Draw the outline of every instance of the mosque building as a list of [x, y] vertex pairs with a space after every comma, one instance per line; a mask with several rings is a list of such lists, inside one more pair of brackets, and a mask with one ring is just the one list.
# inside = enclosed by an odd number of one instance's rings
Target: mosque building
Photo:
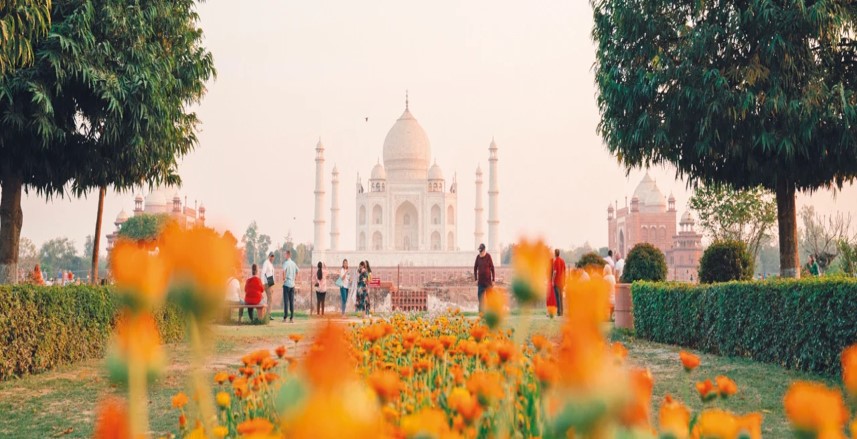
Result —
[[335, 165], [332, 171], [329, 240], [325, 237], [327, 229], [324, 146], [320, 140], [316, 147], [315, 213], [314, 218], [314, 258], [325, 261], [330, 266], [338, 266], [344, 258], [353, 263], [366, 259], [375, 267], [415, 266], [428, 267], [472, 267], [478, 244], [484, 242], [494, 258], [495, 265], [499, 265], [501, 250], [499, 238], [498, 146], [492, 139], [489, 150], [488, 201], [488, 241], [485, 243], [482, 168], [476, 167], [476, 188], [474, 241], [462, 249], [459, 245], [458, 220], [459, 205], [457, 175], [447, 181], [440, 165], [432, 160], [431, 146], [427, 134], [410, 111], [407, 97], [404, 111], [387, 133], [383, 146], [383, 160], [375, 164], [366, 182], [358, 174], [355, 191], [356, 207], [354, 218], [356, 242], [353, 250], [342, 250], [340, 240], [339, 173]]
[[668, 279], [679, 281], [696, 281], [700, 258], [703, 252], [702, 235], [695, 231], [695, 222], [689, 211], [683, 214], [677, 231], [677, 212], [675, 206], [675, 197], [671, 194], [667, 199], [660, 191], [654, 179], [647, 173], [635, 189], [629, 207], [626, 200], [626, 207], [619, 208], [617, 203], [608, 206], [608, 244], [609, 248], [625, 257], [636, 244], [643, 242], [652, 244], [664, 253], [669, 270]]
[[[133, 217], [145, 214], [154, 215], [168, 215], [173, 220], [185, 227], [191, 227], [195, 225], [205, 225], [206, 207], [195, 202], [193, 207], [188, 206], [187, 197], [182, 198], [177, 189], [169, 187], [159, 187], [149, 192], [145, 198], [139, 192], [134, 199]], [[115, 230], [106, 236], [108, 243], [108, 252], [112, 249], [118, 237], [119, 232], [122, 226], [131, 216], [122, 208], [114, 221]]]

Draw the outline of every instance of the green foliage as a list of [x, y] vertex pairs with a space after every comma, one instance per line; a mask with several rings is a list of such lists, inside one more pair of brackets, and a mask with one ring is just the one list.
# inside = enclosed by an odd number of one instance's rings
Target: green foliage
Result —
[[639, 243], [632, 248], [625, 259], [625, 264], [620, 282], [627, 283], [632, 283], [636, 281], [662, 281], [667, 278], [668, 270], [664, 254], [656, 247], [648, 243]]
[[840, 354], [843, 349], [857, 341], [857, 325], [853, 324], [857, 311], [857, 280], [813, 278], [798, 280], [775, 280], [759, 282], [734, 282], [704, 285], [656, 283], [639, 283], [631, 286], [636, 336], [661, 343], [675, 344], [724, 356], [741, 356], [789, 368], [837, 376], [840, 372]]
[[857, 243], [852, 245], [848, 240], [840, 240], [838, 244], [839, 250], [839, 266], [843, 274], [847, 276], [857, 276]]
[[0, 75], [31, 63], [34, 59], [33, 46], [36, 40], [46, 35], [51, 24], [50, 13], [51, 0], [2, 0], [0, 4]]
[[736, 280], [751, 280], [754, 270], [754, 263], [744, 242], [734, 240], [730, 241], [718, 241], [711, 244], [704, 252], [700, 260], [699, 275], [700, 282], [705, 283], [726, 282]]
[[595, 252], [590, 252], [581, 256], [579, 260], [575, 264], [576, 268], [583, 268], [593, 266], [595, 266], [599, 269], [603, 269], [604, 265], [606, 265], [606, 262], [602, 256]]
[[118, 234], [119, 238], [125, 238], [138, 241], [143, 241], [154, 240], [160, 233], [169, 220], [169, 216], [164, 214], [141, 214], [128, 218], [126, 222], [121, 225]]
[[857, 76], [853, 72], [857, 51], [854, 29], [857, 18], [850, 0], [822, 0], [811, 2], [660, 0], [593, 0], [594, 20], [593, 38], [597, 46], [595, 72], [601, 121], [598, 129], [611, 153], [627, 168], [671, 164], [689, 183], [726, 184], [736, 188], [762, 187], [776, 192], [783, 262], [782, 273], [789, 274], [797, 268], [796, 229], [795, 192], [842, 185], [857, 177]]
[[696, 187], [689, 201], [689, 207], [696, 212], [699, 218], [699, 224], [703, 231], [716, 241], [727, 241], [731, 240], [744, 242], [753, 259], [757, 256], [761, 247], [777, 220], [777, 206], [769, 190], [759, 187], [736, 191], [727, 185], [714, 185], [700, 185]]
[[[29, 285], [0, 285], [0, 369], [0, 380], [36, 373], [89, 358], [97, 358], [103, 355], [119, 310], [119, 299], [109, 288], [87, 286], [41, 287]], [[175, 342], [183, 336], [184, 321], [176, 307], [170, 305], [155, 314], [164, 342]]]

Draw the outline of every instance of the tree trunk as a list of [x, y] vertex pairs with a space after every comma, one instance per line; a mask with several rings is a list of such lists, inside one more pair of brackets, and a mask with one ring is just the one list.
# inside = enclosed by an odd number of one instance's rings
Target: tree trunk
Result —
[[92, 269], [91, 280], [93, 285], [98, 285], [99, 255], [102, 221], [104, 200], [106, 192], [106, 188], [103, 186], [99, 188], [99, 193], [97, 213], [95, 232], [93, 239], [92, 258]]
[[0, 194], [0, 284], [16, 283], [18, 279], [18, 261], [19, 243], [23, 217], [21, 206], [23, 182], [19, 176], [3, 175], [0, 179], [0, 190], [3, 190]]
[[800, 278], [800, 263], [798, 251], [798, 238], [796, 214], [796, 192], [794, 183], [786, 179], [778, 179], [776, 193], [776, 198], [778, 214], [779, 249], [780, 251], [780, 272], [782, 277], [787, 278]]

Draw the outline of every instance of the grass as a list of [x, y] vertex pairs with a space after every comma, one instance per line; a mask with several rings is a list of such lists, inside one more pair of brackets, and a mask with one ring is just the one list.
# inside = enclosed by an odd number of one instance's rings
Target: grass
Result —
[[[686, 402], [697, 412], [701, 406], [693, 388], [693, 382], [726, 374], [737, 381], [740, 393], [731, 399], [721, 403], [721, 407], [740, 413], [760, 411], [764, 414], [763, 431], [764, 437], [787, 437], [791, 435], [782, 407], [782, 398], [790, 382], [799, 378], [823, 381], [830, 385], [836, 384], [820, 377], [743, 359], [701, 354], [702, 365], [689, 377], [679, 364], [677, 347], [653, 343], [634, 338], [632, 333], [613, 331], [612, 338], [624, 343], [629, 351], [629, 360], [632, 364], [649, 368], [655, 379], [653, 398], [653, 423], [657, 420], [657, 409], [664, 395], [668, 393]], [[122, 393], [105, 377], [103, 361], [92, 360], [39, 375], [0, 383], [0, 437], [52, 437], [85, 438], [91, 437], [97, 401], [107, 395]], [[321, 319], [297, 313], [294, 324], [284, 323], [275, 312], [275, 320], [265, 325], [240, 324], [214, 326], [208, 374], [238, 364], [242, 355], [260, 348], [272, 348], [281, 344], [289, 346], [291, 355], [298, 355], [307, 345], [306, 340], [295, 349], [287, 338], [290, 333], [308, 333]], [[170, 432], [177, 424], [177, 412], [170, 407], [170, 398], [179, 391], [186, 390], [189, 379], [188, 349], [183, 343], [168, 346], [169, 364], [161, 378], [151, 388], [149, 409], [152, 430], [159, 434]], [[541, 333], [549, 336], [558, 334], [560, 322], [540, 315], [510, 317], [509, 325], [529, 324], [529, 333]]]

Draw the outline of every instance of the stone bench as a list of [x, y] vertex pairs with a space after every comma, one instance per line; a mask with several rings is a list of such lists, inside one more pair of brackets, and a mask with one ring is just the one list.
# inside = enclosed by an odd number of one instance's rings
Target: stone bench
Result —
[[[251, 305], [234, 302], [226, 302], [224, 307], [225, 311], [225, 317], [227, 321], [231, 320], [232, 311], [236, 309], [242, 310], [244, 309], [248, 309], [248, 311], [254, 309], [258, 310], [267, 307], [267, 305], [258, 304], [254, 305]], [[239, 321], [240, 323], [240, 316]]]

